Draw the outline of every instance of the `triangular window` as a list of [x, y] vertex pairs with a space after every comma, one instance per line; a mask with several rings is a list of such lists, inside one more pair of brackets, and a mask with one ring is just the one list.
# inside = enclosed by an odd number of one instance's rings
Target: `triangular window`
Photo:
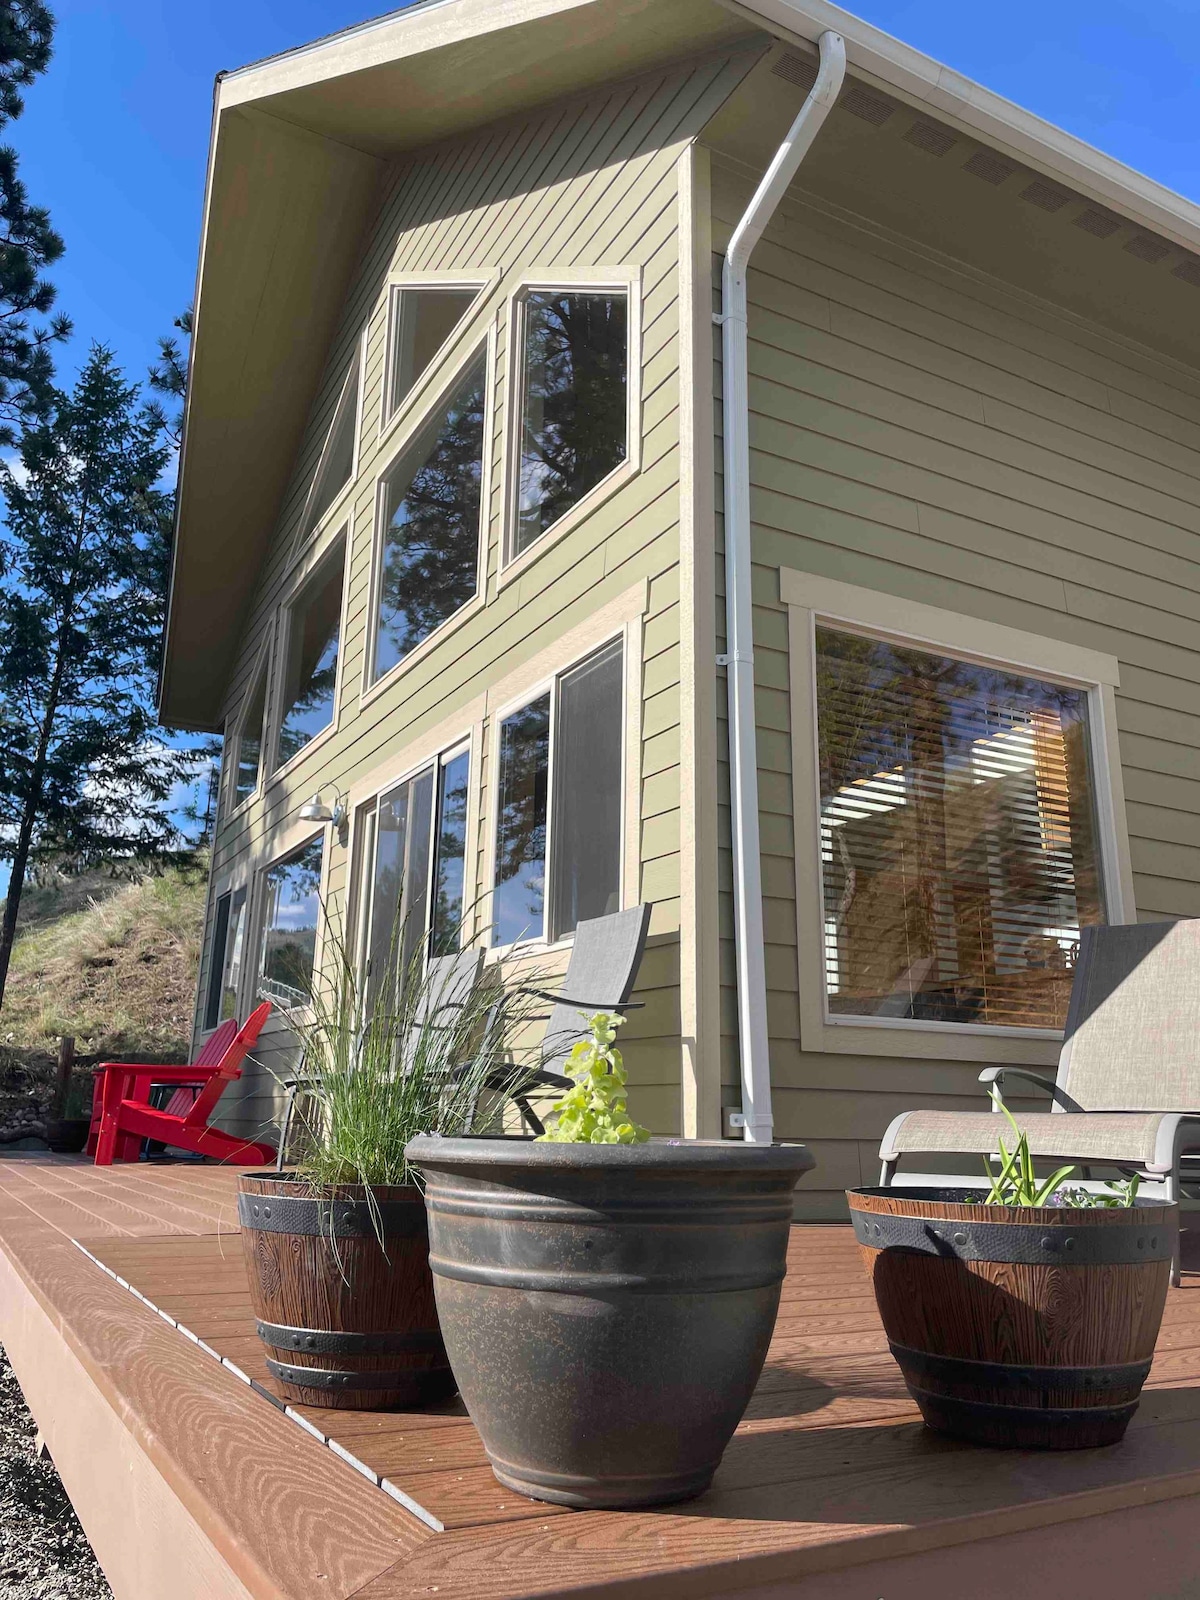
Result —
[[303, 543], [312, 534], [348, 483], [353, 472], [358, 410], [359, 364], [356, 358], [347, 377], [317, 470], [307, 507], [300, 537]]
[[480, 294], [479, 288], [446, 287], [396, 288], [392, 290], [390, 310], [391, 345], [386, 397], [386, 416], [393, 415], [446, 344]]

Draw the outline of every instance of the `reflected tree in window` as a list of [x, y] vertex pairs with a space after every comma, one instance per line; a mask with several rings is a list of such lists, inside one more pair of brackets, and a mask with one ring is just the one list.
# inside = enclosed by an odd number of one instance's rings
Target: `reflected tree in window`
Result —
[[293, 854], [274, 864], [265, 875], [266, 899], [264, 921], [260, 987], [263, 994], [285, 1005], [302, 1005], [311, 995], [320, 904], [319, 897], [324, 840], [319, 835]]
[[388, 477], [385, 490], [383, 545], [376, 627], [375, 678], [382, 676], [477, 592], [487, 363], [481, 352], [452, 394], [417, 436]]
[[628, 301], [624, 293], [530, 293], [525, 301], [518, 506], [514, 554], [526, 548], [627, 457]]
[[335, 556], [325, 562], [290, 608], [282, 711], [278, 744], [278, 761], [282, 765], [334, 721], [340, 630], [344, 551], [340, 545]]
[[499, 789], [493, 907], [493, 942], [500, 946], [542, 935], [544, 928], [550, 705], [548, 693], [504, 720], [501, 727]]

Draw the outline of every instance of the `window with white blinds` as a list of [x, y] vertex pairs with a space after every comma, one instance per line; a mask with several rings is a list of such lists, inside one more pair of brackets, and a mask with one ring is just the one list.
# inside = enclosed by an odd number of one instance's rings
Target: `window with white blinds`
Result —
[[1063, 1027], [1081, 926], [1105, 920], [1086, 690], [819, 624], [815, 633], [825, 994], [828, 1016], [1046, 1029]]

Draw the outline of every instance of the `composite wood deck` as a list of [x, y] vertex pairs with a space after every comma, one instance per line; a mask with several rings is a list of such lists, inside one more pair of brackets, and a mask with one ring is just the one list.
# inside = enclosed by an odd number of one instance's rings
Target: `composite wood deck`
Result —
[[462, 1406], [412, 1413], [285, 1412], [273, 1397], [252, 1321], [235, 1220], [233, 1173], [197, 1164], [95, 1168], [75, 1161], [0, 1160], [0, 1335], [119, 1600], [232, 1596], [284, 1600], [487, 1600], [551, 1595], [676, 1596], [735, 1594], [827, 1600], [1011, 1596], [1019, 1560], [1023, 1600], [1112, 1595], [1128, 1582], [1149, 1598], [1200, 1594], [1196, 1531], [1200, 1502], [1200, 1278], [1171, 1293], [1150, 1385], [1125, 1442], [1114, 1449], [1058, 1455], [983, 1451], [937, 1439], [923, 1428], [891, 1359], [848, 1226], [795, 1227], [782, 1309], [763, 1377], [709, 1494], [689, 1505], [642, 1513], [580, 1513], [533, 1503], [500, 1488]]

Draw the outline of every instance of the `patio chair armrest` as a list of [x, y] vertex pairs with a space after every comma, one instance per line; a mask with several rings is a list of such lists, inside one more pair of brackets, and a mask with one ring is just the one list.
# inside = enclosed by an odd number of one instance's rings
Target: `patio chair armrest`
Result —
[[1002, 1088], [1004, 1079], [1009, 1076], [1024, 1080], [1043, 1090], [1066, 1111], [1081, 1112], [1085, 1109], [1050, 1078], [1021, 1066], [1007, 1065], [987, 1068], [980, 1073], [978, 1082], [990, 1090], [994, 1085], [998, 1090]]
[[604, 1001], [581, 999], [569, 995], [543, 990], [529, 986], [521, 986], [518, 992], [555, 1003], [562, 1003], [598, 1011], [621, 1011], [644, 1008], [646, 1002], [627, 1001], [621, 1002], [609, 1000]]
[[538, 1069], [530, 1069], [507, 1076], [499, 1073], [491, 1075], [486, 1081], [488, 1087], [498, 1092], [507, 1092], [511, 1095], [525, 1094], [535, 1087], [543, 1087], [566, 1092], [574, 1086], [572, 1080], [558, 1074]]

